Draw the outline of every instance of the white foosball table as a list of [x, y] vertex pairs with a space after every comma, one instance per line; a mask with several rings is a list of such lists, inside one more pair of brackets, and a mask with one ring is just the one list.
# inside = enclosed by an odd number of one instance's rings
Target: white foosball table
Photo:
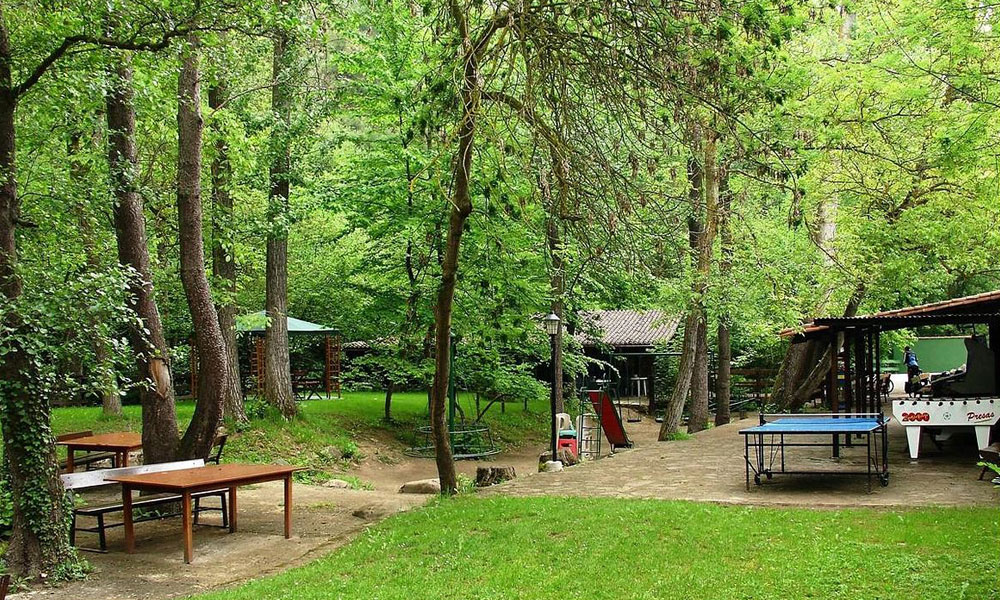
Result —
[[[920, 437], [923, 427], [943, 428], [948, 427], [974, 427], [979, 449], [989, 445], [990, 429], [1000, 418], [1000, 397], [988, 398], [910, 398], [892, 401], [893, 415], [906, 429], [909, 454], [912, 459], [918, 458]], [[939, 440], [950, 435], [949, 431], [940, 436], [936, 436]]]

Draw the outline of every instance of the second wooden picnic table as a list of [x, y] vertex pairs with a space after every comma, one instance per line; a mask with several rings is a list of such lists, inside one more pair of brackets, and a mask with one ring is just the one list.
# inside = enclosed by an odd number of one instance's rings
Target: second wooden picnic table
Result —
[[115, 477], [110, 477], [106, 480], [118, 483], [122, 486], [123, 512], [126, 552], [133, 553], [135, 548], [132, 501], [133, 490], [152, 492], [169, 492], [181, 495], [185, 563], [191, 563], [193, 556], [193, 539], [191, 501], [193, 493], [221, 489], [229, 489], [229, 521], [230, 533], [237, 530], [237, 487], [271, 481], [284, 481], [284, 538], [291, 536], [292, 474], [302, 467], [229, 463], [174, 471]]
[[129, 466], [128, 456], [131, 451], [142, 449], [142, 439], [140, 433], [130, 432], [117, 432], [86, 436], [57, 442], [67, 448], [67, 457], [66, 470], [69, 474], [74, 472], [74, 451], [102, 451], [116, 453], [116, 466], [125, 467]]

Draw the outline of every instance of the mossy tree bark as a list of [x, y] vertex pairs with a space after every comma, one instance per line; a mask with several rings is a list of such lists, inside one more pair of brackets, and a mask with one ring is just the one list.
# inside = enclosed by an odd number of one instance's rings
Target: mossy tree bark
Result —
[[75, 555], [69, 544], [66, 507], [58, 471], [54, 441], [50, 427], [50, 408], [47, 395], [32, 390], [32, 361], [19, 339], [27, 327], [14, 308], [22, 293], [22, 282], [16, 271], [18, 255], [16, 231], [19, 222], [20, 210], [16, 178], [16, 138], [15, 115], [18, 99], [11, 72], [12, 54], [5, 19], [0, 6], [0, 296], [5, 304], [2, 326], [9, 332], [0, 362], [0, 430], [3, 440], [5, 475], [9, 483], [13, 504], [12, 534], [4, 556], [8, 571], [18, 576], [33, 579], [52, 572], [73, 559]]
[[203, 458], [210, 453], [222, 415], [222, 393], [228, 377], [225, 346], [205, 267], [202, 229], [201, 174], [201, 152], [203, 121], [200, 110], [200, 75], [197, 37], [189, 36], [182, 52], [181, 67], [178, 82], [178, 152], [177, 201], [180, 248], [181, 278], [194, 328], [199, 369], [197, 401], [193, 417], [181, 441], [179, 458]]

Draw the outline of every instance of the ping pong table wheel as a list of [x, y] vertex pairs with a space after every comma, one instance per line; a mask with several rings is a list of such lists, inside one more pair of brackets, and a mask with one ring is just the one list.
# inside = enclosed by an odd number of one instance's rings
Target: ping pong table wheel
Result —
[[755, 485], [761, 485], [761, 479], [759, 474], [755, 474], [754, 477], [754, 481]]
[[771, 480], [773, 476], [773, 474], [769, 471], [765, 473], [766, 477], [767, 480]]
[[882, 487], [887, 487], [889, 482], [889, 474], [884, 474], [879, 477], [880, 483]]

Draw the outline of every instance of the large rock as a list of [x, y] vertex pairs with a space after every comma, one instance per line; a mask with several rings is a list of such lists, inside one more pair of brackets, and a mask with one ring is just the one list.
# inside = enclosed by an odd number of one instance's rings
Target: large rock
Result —
[[324, 487], [338, 489], [348, 489], [352, 488], [352, 483], [339, 479], [332, 479], [324, 483]]
[[401, 486], [399, 493], [422, 494], [441, 494], [441, 485], [439, 479], [434, 478], [432, 479], [418, 480], [405, 483]]

